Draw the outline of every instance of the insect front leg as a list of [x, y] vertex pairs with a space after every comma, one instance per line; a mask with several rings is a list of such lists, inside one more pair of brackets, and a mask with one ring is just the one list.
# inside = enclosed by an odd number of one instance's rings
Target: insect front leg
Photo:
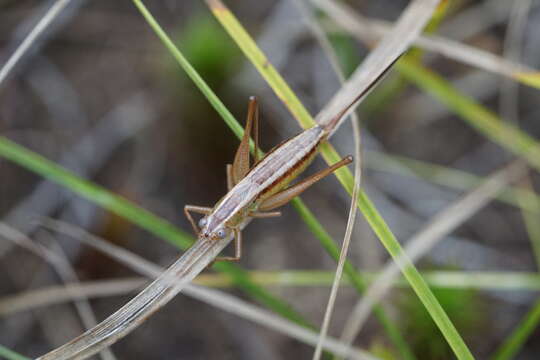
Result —
[[190, 212], [193, 212], [202, 214], [207, 215], [211, 213], [213, 209], [209, 207], [205, 207], [189, 205], [185, 205], [184, 209], [184, 213], [187, 218], [191, 224], [196, 235], [200, 232], [200, 230], [196, 224], [196, 223], [192, 217]]
[[235, 249], [235, 256], [231, 257], [229, 256], [219, 257], [215, 257], [217, 258], [213, 261], [239, 261], [241, 257], [242, 253], [242, 239], [241, 230], [237, 228], [233, 228], [234, 243]]

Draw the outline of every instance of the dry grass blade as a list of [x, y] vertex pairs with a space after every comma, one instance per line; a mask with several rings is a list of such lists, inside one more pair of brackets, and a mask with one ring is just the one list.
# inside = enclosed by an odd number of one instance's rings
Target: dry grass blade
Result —
[[220, 240], [199, 240], [148, 286], [121, 308], [99, 324], [68, 343], [40, 357], [41, 360], [55, 360], [77, 358], [86, 358], [114, 343], [128, 334], [179, 293], [191, 280], [208, 266], [219, 253], [231, 240], [230, 236]]
[[[55, 304], [77, 300], [82, 296], [86, 298], [100, 298], [130, 294], [149, 282], [146, 278], [127, 278], [98, 281], [91, 281], [65, 285], [45, 287], [15, 295], [10, 295], [0, 298], [0, 316], [5, 316], [19, 312]], [[422, 273], [429, 285], [441, 288], [454, 289], [473, 289], [493, 291], [540, 291], [540, 274], [527, 272], [465, 271], [426, 271]], [[335, 272], [304, 270], [296, 270], [292, 271], [250, 271], [250, 278], [258, 284], [283, 287], [313, 287], [330, 286], [335, 276]], [[197, 277], [193, 283], [204, 286], [230, 288], [234, 285], [227, 277], [221, 274], [204, 274]], [[405, 289], [409, 285], [400, 277], [392, 286]], [[379, 273], [362, 273], [370, 282], [378, 279]], [[352, 286], [347, 279], [342, 279], [342, 286]]]
[[0, 316], [4, 316], [18, 312], [68, 301], [75, 301], [80, 299], [106, 297], [117, 295], [124, 295], [135, 291], [148, 282], [146, 278], [132, 278], [130, 279], [93, 281], [81, 283], [71, 283], [61, 286], [52, 286], [26, 292], [11, 296], [7, 296], [0, 299]]
[[[302, 327], [260, 308], [218, 291], [190, 285], [186, 285], [183, 290], [185, 294], [221, 309], [253, 321], [261, 325], [274, 329], [313, 346], [317, 343], [318, 334], [311, 330]], [[150, 285], [143, 292], [154, 285], [163, 275], [162, 271], [170, 272], [171, 266], [168, 271], [128, 251], [111, 244], [72, 225], [50, 219], [43, 219], [43, 225], [47, 228], [65, 234], [99, 250], [112, 257], [139, 273], [151, 278], [159, 278]], [[325, 339], [323, 344], [324, 348], [342, 356], [348, 356], [355, 359], [375, 359], [368, 352], [348, 347], [344, 347], [334, 339]], [[77, 358], [85, 358], [92, 353], [85, 349], [83, 353], [79, 353]], [[116, 336], [114, 340], [119, 340]], [[166, 287], [163, 291], [167, 291]]]
[[[538, 88], [540, 84], [533, 81], [527, 81], [540, 75], [538, 71], [529, 67], [474, 47], [450, 40], [440, 36], [432, 35], [424, 35], [419, 37], [415, 40], [414, 44], [426, 50], [431, 51], [460, 62], [519, 81]], [[391, 30], [391, 25], [385, 22], [367, 19], [356, 13], [345, 5], [327, 0], [312, 0], [318, 6], [334, 18], [341, 19], [336, 24], [341, 27], [352, 33], [358, 34], [363, 37], [366, 43], [372, 43], [374, 39], [380, 38]]]
[[[494, 198], [509, 183], [523, 176], [526, 170], [526, 166], [521, 160], [517, 160], [491, 176], [480, 186], [441, 211], [420, 231], [407, 242], [406, 255], [414, 261], [423, 255], [440, 240], [482, 208]], [[363, 299], [358, 303], [344, 328], [342, 340], [348, 344], [352, 343], [366, 320], [373, 305], [379, 302], [391, 287], [399, 273], [399, 260], [395, 262], [389, 262], [373, 284], [368, 289]]]
[[26, 37], [23, 41], [0, 70], [0, 86], [7, 77], [11, 71], [22, 57], [31, 47], [40, 35], [65, 8], [72, 0], [59, 0], [52, 5], [46, 13], [39, 21]]
[[[412, 42], [416, 39], [431, 16], [439, 2], [438, 0], [418, 0], [411, 3], [402, 14], [390, 33], [388, 33], [377, 47], [373, 49], [361, 65], [352, 75], [326, 106], [320, 111], [315, 120], [320, 124], [326, 124], [334, 118], [343, 109], [353, 102], [360, 103], [369, 92], [365, 92], [383, 75], [385, 70], [390, 66], [408, 49]], [[356, 98], [359, 93], [363, 93], [362, 98]], [[354, 109], [353, 105], [346, 114], [350, 113]]]
[[[355, 147], [355, 164], [354, 183], [346, 229], [333, 282], [323, 320], [316, 348], [313, 355], [314, 360], [320, 359], [322, 352], [322, 346], [327, 334], [337, 295], [338, 290], [341, 283], [344, 265], [346, 260], [357, 212], [357, 200], [361, 182], [361, 170], [362, 166], [361, 155], [360, 128], [358, 116], [354, 112], [350, 115], [353, 127], [353, 135]], [[302, 0], [295, 0], [295, 3], [305, 19], [324, 52], [341, 85], [346, 81], [344, 75], [340, 69], [339, 62], [333, 49], [326, 35], [319, 26], [312, 13], [312, 10], [305, 5]]]

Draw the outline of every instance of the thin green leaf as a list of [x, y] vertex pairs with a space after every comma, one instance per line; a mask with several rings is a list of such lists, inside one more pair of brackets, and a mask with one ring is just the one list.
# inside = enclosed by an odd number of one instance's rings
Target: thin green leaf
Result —
[[537, 327], [540, 320], [540, 301], [537, 301], [530, 311], [525, 316], [521, 323], [517, 325], [515, 330], [513, 332], [498, 349], [492, 358], [494, 360], [502, 360], [513, 359], [518, 353], [521, 348], [530, 335]]

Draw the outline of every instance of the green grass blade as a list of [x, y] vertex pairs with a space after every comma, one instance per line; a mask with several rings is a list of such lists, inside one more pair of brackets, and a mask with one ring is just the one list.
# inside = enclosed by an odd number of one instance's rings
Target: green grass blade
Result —
[[[0, 137], [0, 156], [55, 182], [67, 188], [90, 201], [126, 219], [176, 246], [185, 249], [192, 244], [193, 238], [163, 219], [134, 204], [122, 197], [114, 194], [99, 186], [78, 177], [59, 165], [11, 141], [4, 137]], [[233, 264], [218, 263], [214, 265], [217, 270], [225, 272], [233, 278], [236, 285], [277, 313], [289, 319], [305, 326], [309, 323], [287, 304], [272, 295], [258, 285], [251, 282], [245, 271]]]
[[[507, 271], [451, 271], [440, 270], [436, 271], [423, 271], [422, 276], [431, 287], [445, 289], [467, 289], [509, 291], [529, 291], [533, 292], [540, 291], [540, 277], [539, 273]], [[332, 284], [334, 273], [329, 271], [301, 270], [281, 270], [279, 271], [249, 271], [250, 278], [258, 284], [268, 286], [296, 286], [300, 287], [319, 286], [328, 286]], [[219, 287], [229, 287], [234, 285], [228, 276], [224, 274], [201, 274], [195, 282], [201, 285]], [[361, 280], [351, 279], [355, 273], [343, 279], [343, 283], [356, 287], [361, 286], [362, 282], [372, 283], [381, 274], [377, 272], [360, 272]], [[410, 284], [404, 278], [397, 278], [394, 287], [409, 288]]]
[[531, 310], [526, 315], [521, 323], [516, 328], [513, 332], [499, 348], [495, 353], [491, 360], [504, 360], [513, 359], [517, 354], [529, 336], [537, 327], [540, 320], [540, 301], [537, 301]]
[[8, 360], [30, 360], [30, 358], [26, 357], [15, 352], [1, 345], [0, 346], [0, 358], [4, 358]]
[[[364, 192], [360, 193], [358, 201], [358, 206], [376, 234], [392, 257], [401, 264], [401, 269], [406, 279], [407, 279], [459, 359], [472, 359], [473, 357], [468, 348], [435, 297], [410, 260], [405, 256], [401, 246], [385, 222]], [[287, 98], [285, 104], [295, 116], [299, 116], [297, 119], [304, 128], [313, 126], [315, 122], [280, 75], [269, 62], [253, 40], [234, 16], [224, 5], [215, 0], [207, 0], [214, 14], [238, 45], [280, 98]], [[353, 186], [353, 175], [347, 168], [343, 168], [335, 174], [346, 190], [351, 194]], [[340, 158], [336, 151], [328, 144], [324, 144], [321, 148], [321, 152], [327, 163], [334, 163]]]

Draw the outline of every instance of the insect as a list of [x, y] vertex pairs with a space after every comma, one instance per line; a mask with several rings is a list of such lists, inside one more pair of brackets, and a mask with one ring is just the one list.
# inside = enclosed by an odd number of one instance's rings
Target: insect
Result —
[[[232, 164], [226, 165], [228, 192], [216, 204], [213, 208], [189, 205], [184, 206], [185, 214], [199, 238], [218, 240], [233, 234], [235, 242], [235, 256], [225, 257], [217, 257], [215, 261], [237, 261], [241, 258], [242, 236], [240, 226], [246, 218], [266, 218], [280, 216], [280, 211], [272, 211], [285, 204], [320, 180], [353, 161], [352, 156], [347, 156], [338, 162], [289, 187], [290, 182], [303, 172], [314, 159], [321, 145], [329, 136], [339, 121], [355, 103], [364, 97], [385, 74], [392, 67], [393, 62], [347, 106], [329, 121], [328, 125], [317, 125], [302, 132], [277, 146], [259, 160], [256, 151], [254, 157], [254, 165], [250, 166], [249, 140], [253, 129], [255, 146], [258, 150], [258, 126], [259, 116], [258, 103], [255, 97], [250, 97], [245, 131]], [[196, 224], [190, 212], [199, 213], [205, 215]]]

